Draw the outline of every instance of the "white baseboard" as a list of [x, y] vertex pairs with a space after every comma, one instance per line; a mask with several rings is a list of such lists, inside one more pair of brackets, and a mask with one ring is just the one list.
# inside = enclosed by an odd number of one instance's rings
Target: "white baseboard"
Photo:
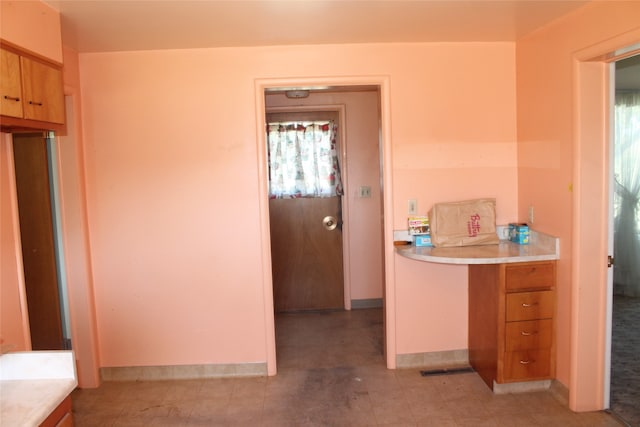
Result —
[[102, 381], [142, 381], [165, 380], [197, 379], [210, 378], [237, 377], [246, 377], [267, 376], [267, 365], [263, 362], [258, 363], [228, 364], [192, 365], [150, 366], [116, 367], [104, 367], [100, 369], [100, 373]]
[[569, 407], [569, 389], [562, 383], [556, 379], [551, 381], [550, 391], [555, 398], [566, 407]]
[[499, 384], [494, 381], [494, 385], [493, 390], [494, 394], [504, 394], [521, 393], [541, 391], [546, 391], [550, 389], [551, 385], [551, 380], [542, 380], [538, 381], [527, 381], [521, 382], [505, 383]]
[[405, 354], [400, 354], [396, 355], [396, 366], [398, 369], [413, 368], [447, 368], [463, 366], [468, 366], [469, 364], [468, 349], [460, 349], [458, 350]]

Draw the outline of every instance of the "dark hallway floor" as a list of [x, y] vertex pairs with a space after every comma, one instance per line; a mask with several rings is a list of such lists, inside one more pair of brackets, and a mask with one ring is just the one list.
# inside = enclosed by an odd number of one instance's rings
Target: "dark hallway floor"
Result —
[[382, 309], [368, 309], [342, 312], [277, 315], [276, 319], [278, 374], [272, 377], [133, 382], [106, 382], [98, 389], [78, 390], [72, 394], [76, 426], [378, 426], [506, 426], [510, 427], [527, 426], [537, 427], [566, 426], [621, 426], [617, 420], [603, 412], [574, 414], [546, 392], [505, 395], [494, 395], [475, 373], [422, 377], [418, 369], [386, 370], [382, 353]]
[[614, 295], [611, 366], [611, 410], [626, 421], [630, 426], [639, 427], [640, 423], [640, 298], [636, 298]]

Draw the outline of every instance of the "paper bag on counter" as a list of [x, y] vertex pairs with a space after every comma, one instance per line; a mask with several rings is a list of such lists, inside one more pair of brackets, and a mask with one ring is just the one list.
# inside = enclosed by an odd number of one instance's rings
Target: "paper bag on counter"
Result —
[[477, 199], [473, 200], [444, 203], [435, 203], [429, 213], [429, 220], [431, 231], [431, 240], [434, 247], [441, 247], [481, 245], [499, 244], [499, 239], [496, 233], [496, 226], [495, 199]]

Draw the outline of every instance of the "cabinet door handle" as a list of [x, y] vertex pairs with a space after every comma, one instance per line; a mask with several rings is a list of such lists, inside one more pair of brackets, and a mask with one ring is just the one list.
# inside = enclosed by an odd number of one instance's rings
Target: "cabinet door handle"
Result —
[[535, 360], [520, 360], [519, 363], [523, 365], [527, 365], [533, 363], [535, 363]]
[[529, 332], [525, 331], [521, 331], [521, 335], [524, 336], [528, 336], [537, 335], [538, 333], [538, 331]]
[[29, 102], [30, 105], [42, 106], [43, 104], [42, 102], [30, 101]]
[[522, 303], [522, 307], [528, 308], [529, 307], [537, 306], [539, 304], [536, 302], [534, 303]]
[[20, 98], [18, 97], [14, 97], [6, 95], [4, 95], [4, 99], [5, 99], [18, 102], [20, 101]]

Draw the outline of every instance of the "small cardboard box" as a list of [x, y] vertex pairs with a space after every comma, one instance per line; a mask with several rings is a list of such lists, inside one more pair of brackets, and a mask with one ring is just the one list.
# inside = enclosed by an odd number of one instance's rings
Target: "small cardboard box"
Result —
[[429, 218], [426, 216], [412, 216], [408, 218], [408, 229], [410, 235], [417, 235], [426, 234], [430, 233]]
[[431, 247], [433, 246], [431, 242], [431, 236], [428, 234], [423, 234], [421, 235], [415, 235], [415, 246], [420, 247]]
[[524, 223], [509, 223], [509, 241], [523, 245], [529, 244], [530, 233], [528, 225]]

